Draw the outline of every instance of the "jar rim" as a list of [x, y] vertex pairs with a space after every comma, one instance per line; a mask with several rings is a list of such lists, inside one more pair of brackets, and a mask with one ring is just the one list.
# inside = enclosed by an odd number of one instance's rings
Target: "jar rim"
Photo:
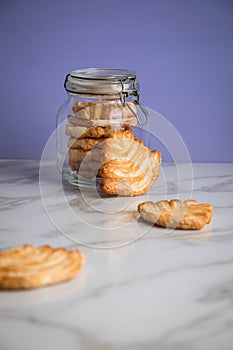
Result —
[[127, 96], [133, 95], [138, 97], [139, 91], [139, 86], [136, 74], [134, 71], [125, 69], [109, 68], [87, 68], [85, 69], [81, 69], [75, 70], [68, 74], [67, 75], [65, 81], [64, 86], [67, 92], [74, 94], [82, 94], [105, 95], [124, 94]]
[[70, 74], [73, 77], [84, 79], [95, 80], [117, 80], [117, 81], [128, 78], [136, 78], [136, 72], [131, 70], [114, 68], [89, 68], [85, 69], [81, 69], [72, 71]]

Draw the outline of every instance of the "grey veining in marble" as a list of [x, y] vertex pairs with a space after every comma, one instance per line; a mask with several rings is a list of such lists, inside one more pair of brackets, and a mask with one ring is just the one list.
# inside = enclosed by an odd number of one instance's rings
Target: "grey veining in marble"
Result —
[[[180, 188], [174, 178], [175, 168], [170, 165], [164, 165], [161, 178], [149, 194], [124, 203], [126, 209], [118, 211], [119, 202], [112, 202], [106, 197], [102, 203], [95, 199], [91, 194], [74, 191], [67, 186], [64, 187], [66, 202], [62, 192], [49, 177], [44, 180], [45, 200], [49, 214], [47, 215], [40, 196], [38, 162], [34, 161], [0, 161], [0, 249], [6, 249], [14, 245], [28, 243], [37, 245], [46, 244], [57, 246], [75, 247], [74, 243], [62, 234], [50, 220], [54, 220], [73, 238], [79, 238], [93, 244], [94, 248], [80, 247], [86, 256], [87, 262], [81, 274], [75, 280], [55, 286], [31, 291], [7, 292], [0, 292], [0, 350], [54, 349], [61, 350], [188, 350], [233, 350], [233, 164], [193, 164], [194, 180], [193, 185], [188, 173], [185, 177], [185, 164], [183, 169], [184, 175]], [[214, 214], [212, 222], [199, 232], [179, 231], [166, 234], [163, 229], [151, 227], [138, 219], [136, 212], [137, 203], [149, 197], [156, 200], [164, 198], [164, 188], [168, 199], [178, 195], [183, 199], [190, 195], [190, 185], [193, 187], [192, 197], [201, 202], [207, 202], [214, 205]], [[145, 231], [141, 238], [121, 248], [101, 250], [97, 249], [102, 240], [116, 242], [124, 238], [117, 236], [122, 231], [128, 239], [139, 238], [141, 231]], [[102, 214], [97, 210], [106, 207], [117, 211]]]

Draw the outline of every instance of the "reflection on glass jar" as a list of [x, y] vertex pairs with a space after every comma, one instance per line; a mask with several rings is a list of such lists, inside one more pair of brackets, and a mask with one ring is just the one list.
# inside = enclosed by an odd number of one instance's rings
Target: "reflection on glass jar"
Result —
[[[136, 138], [135, 131], [138, 135], [138, 130], [148, 123], [148, 116], [145, 108], [141, 106], [139, 99], [140, 94], [138, 81], [135, 72], [127, 70], [115, 69], [104, 69], [90, 68], [86, 69], [73, 71], [66, 76], [65, 83], [68, 98], [58, 111], [57, 122], [57, 162], [58, 168], [62, 175], [74, 186], [91, 187], [107, 177], [114, 178], [119, 177], [124, 181], [128, 179], [127, 174], [136, 179], [146, 175], [146, 169], [141, 169], [143, 162], [146, 166], [145, 158], [150, 157], [148, 146], [149, 142], [144, 135], [144, 143]], [[131, 190], [123, 188], [127, 185], [121, 184], [120, 194], [127, 195], [141, 194]], [[109, 182], [105, 192], [115, 194], [118, 185], [109, 189]], [[160, 156], [157, 151], [157, 166], [160, 162]]]

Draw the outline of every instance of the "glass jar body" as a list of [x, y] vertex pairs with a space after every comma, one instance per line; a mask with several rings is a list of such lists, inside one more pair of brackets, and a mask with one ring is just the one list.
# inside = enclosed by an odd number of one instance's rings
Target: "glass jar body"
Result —
[[[100, 145], [104, 148], [105, 142], [116, 134], [120, 137], [123, 135], [136, 132], [140, 127], [138, 106], [134, 102], [134, 96], [126, 97], [123, 102], [119, 95], [81, 95], [68, 93], [66, 102], [59, 108], [57, 116], [56, 128], [57, 146], [57, 166], [63, 178], [67, 180], [74, 186], [96, 186], [96, 178], [98, 180], [98, 174], [101, 164]], [[147, 145], [147, 139], [143, 142]], [[79, 170], [82, 166], [82, 172]]]

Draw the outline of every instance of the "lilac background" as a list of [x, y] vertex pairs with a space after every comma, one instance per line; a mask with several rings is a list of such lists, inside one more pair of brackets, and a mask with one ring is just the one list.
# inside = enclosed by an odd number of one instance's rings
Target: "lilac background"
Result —
[[170, 120], [184, 138], [193, 161], [212, 161], [233, 162], [232, 119], [233, 97], [233, 0], [157, 0], [153, 1], [119, 0], [88, 0], [46, 1], [0, 0], [1, 81], [1, 115], [0, 158], [39, 158], [47, 139], [54, 128], [57, 108], [65, 99], [63, 84], [65, 74], [74, 69], [94, 66], [127, 68], [136, 70], [140, 79], [143, 103], [158, 111]]

